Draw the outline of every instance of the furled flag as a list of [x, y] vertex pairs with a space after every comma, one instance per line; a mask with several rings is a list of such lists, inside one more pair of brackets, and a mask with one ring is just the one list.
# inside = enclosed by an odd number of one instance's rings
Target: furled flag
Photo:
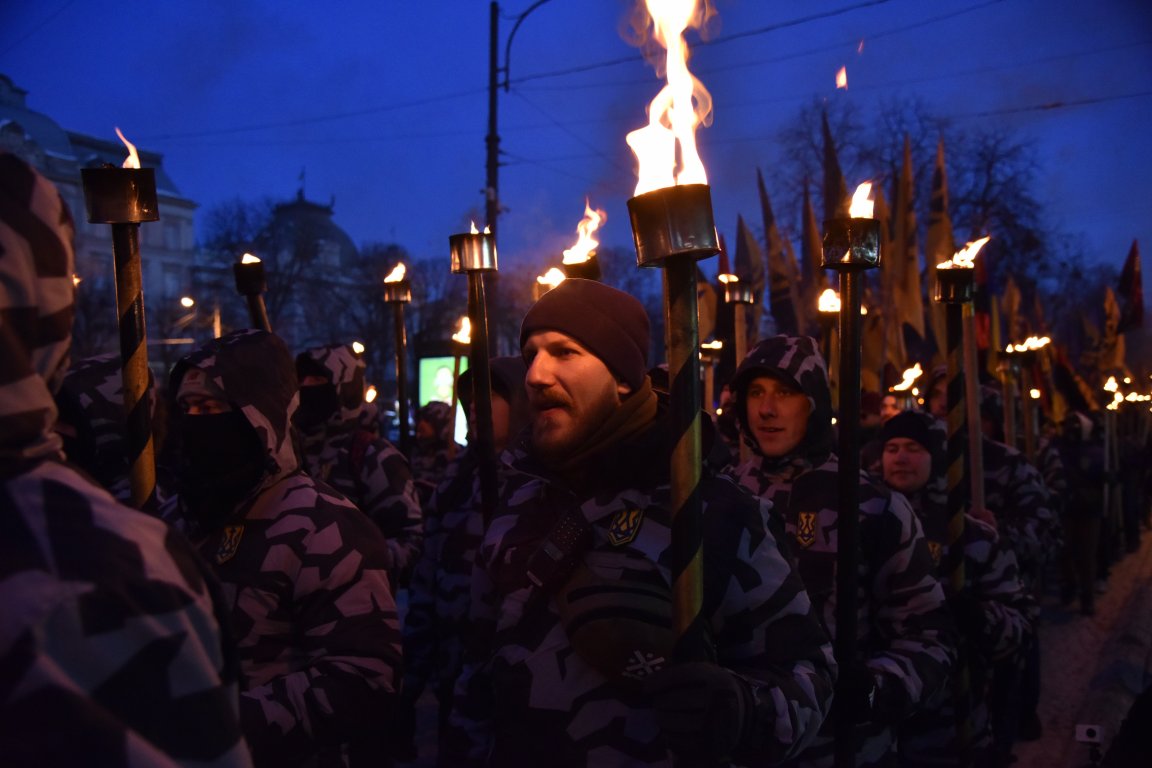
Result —
[[747, 328], [753, 338], [747, 341], [750, 345], [755, 342], [758, 333], [765, 280], [765, 260], [757, 239], [739, 214], [737, 220], [736, 245], [733, 263], [734, 272], [743, 284], [751, 287], [755, 302], [752, 306], [747, 319]]
[[[894, 281], [894, 294], [898, 299], [901, 323], [915, 331], [922, 339], [925, 335], [924, 314], [924, 305], [921, 292], [920, 265], [915, 207], [915, 193], [913, 180], [912, 157], [910, 139], [905, 135], [904, 154], [894, 207], [893, 250], [896, 254], [900, 268], [892, 277]], [[942, 261], [952, 257], [950, 252]]]
[[767, 254], [767, 279], [770, 312], [778, 333], [797, 336], [800, 331], [800, 305], [798, 268], [789, 244], [789, 251], [785, 253], [785, 244], [780, 235], [761, 172], [757, 169], [757, 181], [763, 221], [764, 237]]
[[[925, 252], [927, 286], [928, 296], [935, 296], [936, 278], [935, 265], [950, 260], [956, 251], [949, 211], [949, 199], [943, 138], [938, 143], [932, 182]], [[929, 320], [938, 350], [947, 349], [943, 304], [931, 300], [928, 306]]]
[[1106, 286], [1104, 301], [1104, 330], [1100, 343], [1100, 350], [1097, 362], [1098, 370], [1105, 375], [1125, 369], [1126, 348], [1125, 338], [1119, 331], [1121, 312], [1116, 296], [1111, 287]]
[[807, 184], [805, 184], [803, 200], [804, 211], [803, 216], [803, 228], [801, 245], [802, 275], [803, 279], [801, 295], [801, 316], [805, 319], [801, 330], [802, 334], [813, 335], [817, 334], [818, 322], [817, 317], [819, 296], [828, 285], [826, 276], [822, 267], [822, 238], [810, 197]]
[[835, 144], [831, 134], [826, 112], [822, 112], [821, 120], [824, 160], [824, 220], [849, 217], [850, 200], [845, 179], [843, 175], [838, 161]]
[[1128, 330], [1142, 327], [1144, 314], [1142, 277], [1138, 241], [1134, 239], [1121, 273], [1118, 285], [1118, 299], [1120, 310], [1120, 316], [1117, 333], [1123, 334]]

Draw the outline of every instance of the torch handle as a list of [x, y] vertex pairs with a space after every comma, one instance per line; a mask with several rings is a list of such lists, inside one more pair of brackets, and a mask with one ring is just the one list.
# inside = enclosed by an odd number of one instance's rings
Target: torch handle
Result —
[[[858, 629], [857, 602], [859, 554], [860, 417], [861, 317], [861, 273], [845, 269], [839, 273], [841, 303], [839, 319], [839, 374], [840, 378], [838, 467], [837, 566], [834, 654], [840, 669], [850, 669], [855, 665]], [[854, 728], [857, 714], [841, 707], [836, 719], [835, 764], [839, 766], [855, 766]], [[846, 687], [851, 677], [843, 674], [837, 684], [836, 696], [844, 703], [853, 698]]]
[[962, 306], [964, 375], [969, 459], [968, 472], [970, 487], [970, 509], [983, 511], [985, 500], [984, 475], [980, 405], [977, 343], [975, 329], [974, 306], [972, 302], [965, 302]]
[[707, 644], [701, 616], [703, 597], [703, 511], [700, 487], [702, 476], [702, 452], [701, 391], [696, 264], [694, 258], [667, 258], [663, 270], [666, 323], [666, 342], [670, 389], [670, 424], [673, 449], [670, 468], [672, 523], [671, 535], [673, 596], [673, 629], [676, 636], [676, 658], [683, 660], [708, 658], [712, 655]]
[[393, 306], [394, 342], [400, 434], [400, 451], [406, 456], [410, 456], [411, 446], [410, 419], [410, 404], [408, 396], [407, 349], [406, 327], [402, 302], [392, 302]]
[[1022, 390], [1021, 394], [1024, 438], [1024, 454], [1030, 463], [1035, 461], [1037, 436], [1036, 435], [1037, 426], [1033, 400], [1031, 396], [1031, 390], [1034, 386], [1033, 366], [1032, 355], [1026, 355], [1022, 368]]
[[1000, 374], [1005, 403], [1004, 404], [1004, 421], [1005, 443], [1014, 448], [1019, 449], [1016, 413], [1017, 405], [1017, 382], [1015, 373], [1011, 364], [1000, 368]]
[[491, 399], [491, 385], [488, 332], [484, 273], [480, 271], [469, 271], [469, 314], [472, 333], [469, 366], [472, 371], [473, 399], [476, 415], [475, 422], [474, 447], [477, 453], [482, 511], [485, 524], [490, 520], [497, 504], [497, 482], [494, 449], [494, 435]]
[[151, 407], [148, 389], [148, 366], [139, 238], [139, 224], [133, 223], [112, 224], [112, 233], [121, 357], [124, 408], [126, 417], [127, 454], [133, 507], [140, 509], [150, 509], [155, 506], [156, 477]]
[[452, 438], [449, 442], [448, 451], [450, 460], [456, 456], [456, 443], [455, 438], [457, 419], [457, 414], [459, 399], [458, 385], [460, 374], [461, 360], [461, 356], [457, 354], [454, 357], [452, 395], [451, 407], [449, 421]]
[[264, 300], [262, 295], [258, 293], [246, 296], [248, 310], [251, 327], [260, 329], [270, 333], [272, 332]]

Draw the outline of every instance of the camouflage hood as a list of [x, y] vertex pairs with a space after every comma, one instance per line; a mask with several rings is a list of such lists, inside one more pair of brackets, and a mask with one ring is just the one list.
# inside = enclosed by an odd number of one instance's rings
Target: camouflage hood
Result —
[[302, 376], [307, 371], [323, 375], [335, 386], [340, 407], [326, 422], [324, 431], [330, 434], [337, 434], [353, 430], [361, 423], [366, 405], [364, 401], [366, 364], [361, 357], [355, 352], [350, 344], [338, 344], [334, 343], [310, 349], [299, 354], [296, 359], [297, 372]]
[[761, 455], [759, 445], [748, 427], [745, 400], [749, 385], [757, 376], [771, 375], [784, 380], [804, 393], [812, 406], [805, 437], [793, 452], [793, 456], [785, 458], [803, 457], [817, 463], [833, 451], [834, 441], [830, 385], [826, 365], [814, 338], [779, 335], [759, 341], [740, 364], [730, 386], [743, 439], [756, 454]]
[[267, 452], [267, 467], [263, 487], [297, 469], [299, 464], [291, 433], [291, 417], [298, 405], [299, 398], [296, 372], [292, 356], [283, 341], [277, 336], [261, 330], [249, 329], [235, 331], [208, 342], [197, 351], [179, 361], [173, 369], [169, 384], [169, 399], [174, 413], [179, 412], [174, 403], [183, 378], [190, 367], [202, 370], [212, 382], [226, 393], [233, 409], [241, 412], [256, 431]]
[[0, 461], [46, 457], [59, 452], [62, 441], [51, 431], [58, 413], [52, 396], [67, 366], [74, 309], [74, 225], [69, 211], [54, 185], [17, 157], [0, 151], [0, 349]]

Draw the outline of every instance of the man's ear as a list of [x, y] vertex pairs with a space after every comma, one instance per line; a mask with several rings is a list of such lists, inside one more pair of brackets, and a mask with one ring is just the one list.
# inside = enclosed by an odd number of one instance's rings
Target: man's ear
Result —
[[627, 383], [621, 380], [617, 380], [617, 389], [618, 395], [623, 398], [633, 393], [633, 388]]

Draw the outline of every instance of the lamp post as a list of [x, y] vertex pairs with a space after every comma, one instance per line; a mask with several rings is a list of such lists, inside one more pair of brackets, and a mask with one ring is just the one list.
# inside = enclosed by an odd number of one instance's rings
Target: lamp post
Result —
[[[860, 404], [862, 340], [862, 272], [880, 265], [880, 223], [872, 217], [872, 202], [867, 199], [872, 185], [866, 183], [857, 188], [848, 217], [826, 220], [822, 252], [822, 267], [838, 272], [840, 285], [838, 398], [839, 432], [838, 463], [837, 570], [834, 654], [841, 669], [850, 669], [855, 663], [858, 626], [857, 602], [859, 550]], [[855, 714], [843, 705], [836, 719], [835, 762], [840, 767], [855, 765], [854, 738]], [[843, 703], [849, 701], [848, 676], [841, 676], [836, 692]]]
[[126, 420], [126, 437], [132, 505], [138, 508], [151, 508], [155, 503], [156, 478], [151, 408], [148, 393], [148, 363], [139, 233], [141, 222], [159, 220], [154, 169], [141, 168], [136, 148], [116, 130], [130, 151], [123, 168], [107, 164], [102, 167], [81, 169], [88, 221], [92, 223], [106, 223], [111, 225], [119, 327], [122, 382]]

